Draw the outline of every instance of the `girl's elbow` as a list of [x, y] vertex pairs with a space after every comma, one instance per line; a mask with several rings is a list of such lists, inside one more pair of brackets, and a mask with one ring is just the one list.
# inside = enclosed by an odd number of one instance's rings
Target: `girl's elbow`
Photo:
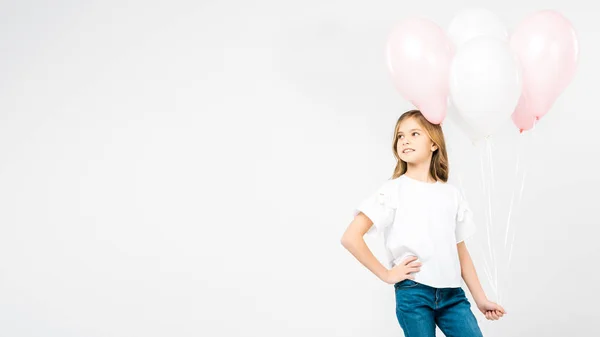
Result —
[[349, 248], [347, 247], [351, 246], [351, 238], [347, 235], [345, 234], [341, 237], [340, 242], [344, 248]]
[[341, 237], [340, 242], [346, 249], [356, 246], [356, 242], [362, 238], [354, 237], [356, 236], [348, 233], [346, 233]]

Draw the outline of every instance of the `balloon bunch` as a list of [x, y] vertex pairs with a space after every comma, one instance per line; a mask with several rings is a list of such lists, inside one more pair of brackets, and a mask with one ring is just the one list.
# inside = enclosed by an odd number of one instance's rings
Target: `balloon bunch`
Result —
[[[501, 303], [497, 258], [491, 234], [494, 230], [492, 193], [495, 189], [492, 150], [492, 136], [503, 124], [512, 122], [520, 133], [533, 128], [540, 119], [548, 113], [557, 98], [572, 80], [577, 67], [578, 53], [578, 41], [573, 28], [569, 21], [560, 14], [551, 10], [536, 12], [526, 17], [511, 34], [494, 13], [484, 9], [468, 9], [460, 12], [453, 18], [446, 31], [428, 19], [416, 17], [406, 19], [394, 27], [388, 39], [386, 55], [394, 85], [401, 95], [419, 109], [431, 123], [438, 124], [443, 122], [447, 114], [474, 143], [484, 138], [481, 156], [482, 188], [487, 198], [486, 227], [490, 264], [484, 253], [484, 270], [490, 284], [497, 296], [497, 302]], [[510, 268], [515, 229], [509, 241], [509, 232], [514, 200], [521, 201], [527, 165], [520, 165], [521, 149], [528, 146], [518, 146], [515, 177], [519, 176], [519, 166], [523, 167], [520, 189], [513, 189], [506, 224], [503, 248], [508, 251], [507, 272]]]
[[578, 44], [575, 32], [569, 21], [560, 14], [551, 10], [538, 11], [525, 18], [510, 35], [496, 14], [484, 9], [468, 9], [460, 12], [454, 17], [446, 31], [428, 19], [416, 17], [406, 19], [394, 27], [388, 39], [386, 57], [394, 85], [403, 97], [416, 106], [431, 123], [440, 124], [445, 118], [448, 110], [450, 116], [473, 141], [492, 135], [505, 122], [511, 120], [520, 132], [531, 129], [551, 108], [556, 99], [571, 81], [576, 70], [578, 54]]

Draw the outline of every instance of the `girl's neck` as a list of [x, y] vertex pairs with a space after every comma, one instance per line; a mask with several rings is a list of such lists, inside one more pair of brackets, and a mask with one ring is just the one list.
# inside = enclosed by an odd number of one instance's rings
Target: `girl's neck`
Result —
[[431, 177], [429, 170], [429, 163], [425, 164], [421, 165], [412, 164], [408, 164], [406, 173], [404, 174], [411, 178], [417, 180], [424, 182], [432, 183], [437, 181]]

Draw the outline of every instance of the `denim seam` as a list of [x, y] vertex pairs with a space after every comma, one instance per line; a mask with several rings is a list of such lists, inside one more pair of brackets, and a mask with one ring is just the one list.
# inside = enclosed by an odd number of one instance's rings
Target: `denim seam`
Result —
[[[404, 316], [401, 309], [399, 309], [400, 315], [399, 313], [400, 318], [402, 321], [402, 325], [407, 328], [406, 330], [408, 330], [408, 327], [404, 318]], [[410, 337], [408, 333], [408, 332], [403, 330], [405, 337]]]
[[414, 287], [420, 284], [418, 283], [414, 281], [412, 282], [414, 282], [416, 283], [406, 286], [397, 286], [397, 289], [410, 288]]

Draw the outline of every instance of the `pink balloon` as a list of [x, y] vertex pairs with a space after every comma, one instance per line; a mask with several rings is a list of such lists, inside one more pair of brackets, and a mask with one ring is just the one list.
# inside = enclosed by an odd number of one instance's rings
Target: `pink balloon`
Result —
[[440, 124], [446, 116], [447, 102], [449, 91], [449, 71], [452, 54], [452, 46], [444, 31], [437, 25], [431, 21], [423, 18], [410, 18], [397, 25], [390, 34], [387, 45], [387, 62], [396, 88], [404, 98], [412, 102], [422, 113], [427, 120], [434, 124]]
[[543, 116], [550, 110], [556, 99], [571, 81], [574, 75], [577, 66], [578, 52], [578, 42], [574, 29], [568, 20], [560, 14], [550, 9], [532, 14], [520, 23], [511, 36], [510, 41], [511, 50], [517, 55], [520, 62], [522, 75], [523, 89], [522, 95], [525, 96], [530, 113], [539, 118]]
[[517, 105], [514, 111], [511, 116], [513, 122], [517, 127], [521, 133], [526, 130], [532, 129], [539, 118], [533, 115], [532, 111], [529, 107], [524, 96], [522, 95], [519, 100]]

